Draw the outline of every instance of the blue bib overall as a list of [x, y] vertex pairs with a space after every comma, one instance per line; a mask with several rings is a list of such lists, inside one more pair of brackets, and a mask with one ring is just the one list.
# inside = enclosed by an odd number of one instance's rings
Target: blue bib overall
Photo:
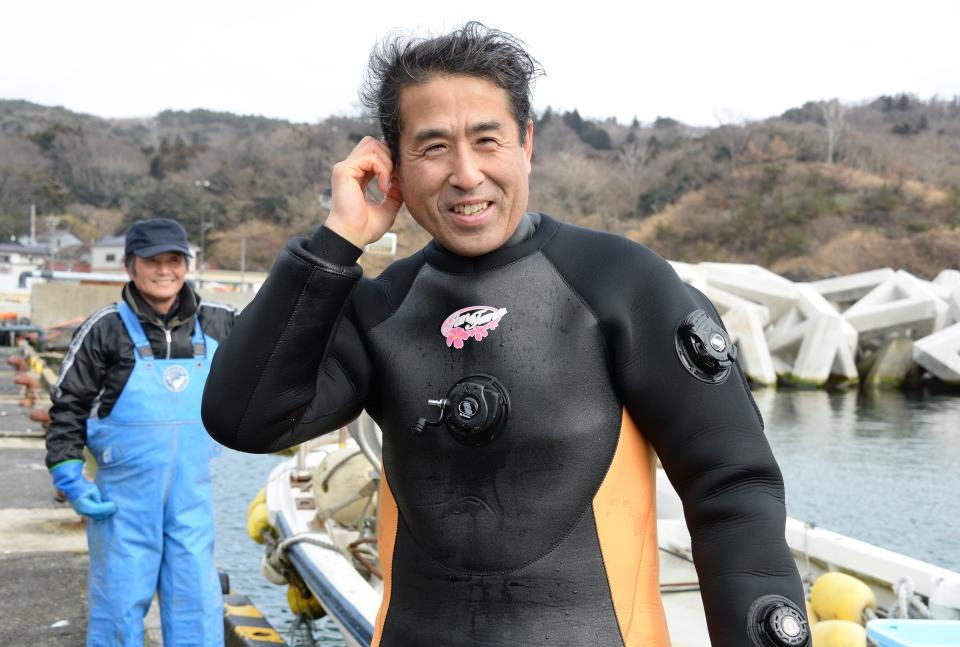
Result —
[[202, 393], [217, 342], [204, 336], [198, 320], [193, 334], [194, 358], [154, 359], [147, 336], [133, 310], [123, 301], [117, 307], [135, 349], [135, 366], [119, 398], [107, 418], [87, 420], [87, 445], [100, 466], [96, 481], [104, 499], [117, 503], [117, 513], [104, 520], [86, 520], [90, 561], [88, 647], [143, 647], [144, 641], [143, 621], [156, 590], [159, 597], [164, 644], [174, 646], [223, 646], [223, 604], [213, 553], [214, 537], [211, 484], [209, 460], [217, 447], [202, 426], [200, 415]]

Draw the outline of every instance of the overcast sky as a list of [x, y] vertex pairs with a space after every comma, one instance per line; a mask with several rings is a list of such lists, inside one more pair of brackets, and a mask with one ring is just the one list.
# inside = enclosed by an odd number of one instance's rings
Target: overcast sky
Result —
[[666, 115], [694, 125], [713, 125], [734, 115], [761, 119], [807, 101], [837, 97], [849, 103], [906, 90], [924, 97], [960, 95], [960, 0], [807, 0], [611, 2], [600, 0], [567, 3], [488, 0], [475, 4], [454, 1], [351, 2], [292, 0], [168, 0], [148, 3], [135, 0], [0, 0], [0, 98], [16, 98], [109, 117], [149, 116], [166, 109], [202, 108], [314, 122], [332, 114], [358, 114], [357, 91], [372, 44], [394, 29], [443, 30], [474, 18], [521, 37], [548, 73], [535, 87], [534, 108], [577, 109], [586, 117], [651, 120]]

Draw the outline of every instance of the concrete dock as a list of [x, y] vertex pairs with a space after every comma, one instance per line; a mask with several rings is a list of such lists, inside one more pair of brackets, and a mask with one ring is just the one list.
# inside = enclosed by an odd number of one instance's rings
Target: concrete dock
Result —
[[[25, 371], [38, 379], [42, 386], [31, 394], [24, 386], [15, 383], [16, 369], [6, 359], [20, 355], [18, 348], [0, 347], [0, 472], [3, 476], [0, 491], [0, 639], [0, 646], [25, 645], [40, 647], [83, 647], [86, 635], [88, 551], [83, 521], [67, 503], [54, 500], [55, 492], [44, 460], [46, 454], [43, 425], [30, 419], [32, 409], [47, 409], [50, 405], [48, 391], [42, 385], [52, 374], [38, 375], [32, 368]], [[158, 608], [155, 602], [145, 620], [146, 646], [162, 647]], [[32, 395], [37, 399], [31, 405], [24, 400]]]
[[[48, 386], [57, 378], [51, 370], [36, 364], [18, 369], [8, 362], [8, 358], [22, 356], [20, 349], [0, 346], [0, 529], [0, 646], [63, 647], [82, 647], [86, 644], [88, 552], [84, 522], [67, 503], [57, 501], [45, 460], [45, 431], [41, 423], [31, 420], [31, 410], [49, 408]], [[232, 613], [226, 614], [226, 645], [240, 647], [286, 644], [245, 595], [231, 591]], [[163, 647], [158, 604], [155, 599], [144, 621], [145, 647]], [[40, 387], [34, 390], [22, 384], [28, 374]]]
[[[0, 488], [0, 639], [0, 645], [20, 645], [69, 647], [85, 645], [87, 548], [82, 522], [68, 505], [55, 502], [50, 478], [45, 465], [44, 431], [41, 424], [30, 420], [30, 408], [21, 405], [23, 387], [14, 383], [15, 369], [5, 360], [16, 353], [16, 349], [5, 347], [0, 349], [0, 472], [3, 484]], [[45, 390], [40, 390], [37, 407], [49, 406]]]

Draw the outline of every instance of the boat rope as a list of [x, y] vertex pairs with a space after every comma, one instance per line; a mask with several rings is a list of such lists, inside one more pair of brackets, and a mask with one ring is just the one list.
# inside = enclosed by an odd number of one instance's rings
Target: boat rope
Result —
[[[337, 552], [341, 552], [339, 548], [334, 544], [316, 533], [302, 532], [294, 535], [280, 542], [275, 550], [285, 555], [289, 548], [300, 543], [305, 543]], [[326, 535], [321, 536], [326, 538]]]
[[691, 581], [687, 582], [676, 582], [660, 583], [660, 590], [661, 594], [666, 594], [692, 592], [696, 592], [700, 590], [700, 586], [698, 581]]
[[688, 555], [682, 552], [661, 546], [659, 549], [662, 553], [668, 554], [689, 563], [693, 563], [692, 558]]
[[377, 493], [379, 486], [376, 479], [370, 479], [360, 490], [329, 507], [318, 511], [317, 515], [329, 519], [338, 512], [359, 501], [372, 498]]
[[361, 455], [362, 451], [360, 449], [345, 456], [331, 468], [329, 470], [320, 485], [325, 493], [329, 490], [329, 482], [333, 475], [335, 474], [356, 456]]
[[[341, 552], [337, 546], [330, 542], [323, 536], [322, 538], [314, 533], [298, 533], [279, 542], [272, 534], [263, 533], [265, 548], [265, 565], [280, 577], [288, 582], [295, 582], [298, 575], [287, 555], [288, 550], [294, 545], [301, 543], [306, 543], [337, 552]], [[265, 575], [269, 580], [274, 581], [269, 575]]]
[[908, 604], [908, 596], [912, 595], [912, 591], [913, 587], [912, 582], [909, 578], [899, 578], [894, 585], [894, 590], [896, 598], [895, 606], [891, 608], [893, 618], [907, 618], [909, 613]]
[[913, 580], [909, 577], [903, 577], [896, 580], [894, 584], [894, 590], [897, 598], [896, 605], [896, 615], [892, 617], [903, 619], [914, 618], [932, 619], [934, 617], [919, 596], [915, 594], [915, 586]]
[[[307, 613], [299, 613], [289, 631], [289, 645], [300, 645], [299, 639], [301, 635], [306, 637], [306, 644], [310, 647], [320, 647], [313, 634], [314, 627], [312, 620]], [[305, 632], [300, 632], [301, 626]]]
[[[816, 527], [816, 523], [811, 522], [804, 523], [803, 546], [803, 552], [805, 560], [806, 571], [803, 577], [805, 588], [809, 589], [813, 581], [811, 564], [811, 560], [809, 548], [809, 532]], [[809, 593], [808, 589], [805, 593]]]
[[375, 538], [367, 538], [362, 538], [350, 543], [348, 547], [350, 554], [372, 574], [383, 580], [383, 577], [380, 570], [360, 552], [361, 545], [376, 545], [378, 540]]
[[863, 623], [876, 619], [934, 619], [933, 615], [920, 596], [915, 593], [915, 585], [910, 577], [900, 577], [892, 584], [895, 600], [889, 607], [865, 608], [863, 612]]

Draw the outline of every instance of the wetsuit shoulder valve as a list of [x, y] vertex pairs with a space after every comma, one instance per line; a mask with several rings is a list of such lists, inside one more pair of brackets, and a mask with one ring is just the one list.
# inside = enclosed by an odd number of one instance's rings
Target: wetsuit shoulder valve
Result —
[[682, 319], [677, 328], [675, 341], [677, 353], [682, 364], [694, 377], [703, 382], [717, 384], [724, 382], [730, 373], [733, 365], [737, 358], [737, 349], [721, 325], [715, 321], [702, 309], [698, 309]]
[[754, 647], [808, 647], [810, 639], [809, 625], [802, 611], [788, 598], [778, 595], [766, 595], [757, 599], [751, 606], [747, 615], [747, 630]]
[[429, 400], [428, 405], [440, 408], [440, 413], [434, 421], [419, 417], [414, 426], [413, 431], [414, 435], [422, 435], [426, 427], [446, 423], [447, 429], [458, 442], [471, 447], [478, 447], [488, 444], [505, 428], [509, 415], [510, 401], [506, 389], [496, 378], [483, 374], [475, 374], [462, 379], [454, 385], [443, 399]]

